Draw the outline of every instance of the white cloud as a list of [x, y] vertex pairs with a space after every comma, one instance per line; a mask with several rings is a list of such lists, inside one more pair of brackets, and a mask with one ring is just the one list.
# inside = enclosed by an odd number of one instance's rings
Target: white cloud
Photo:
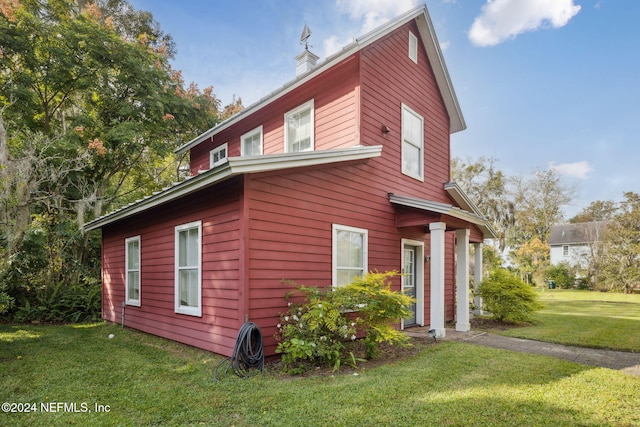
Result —
[[418, 4], [418, 0], [336, 0], [337, 7], [342, 13], [346, 13], [355, 21], [363, 20], [361, 32], [365, 33], [374, 29], [391, 19], [414, 7]]
[[556, 164], [553, 162], [550, 163], [550, 168], [556, 171], [562, 175], [582, 179], [587, 179], [587, 175], [594, 169], [589, 165], [588, 161], [578, 161], [580, 162], [568, 163], [564, 163]]
[[[339, 12], [347, 15], [355, 25], [360, 25], [359, 31], [345, 36], [332, 35], [323, 41], [323, 47], [325, 52], [325, 56], [329, 56], [352, 41], [354, 37], [364, 34], [378, 27], [388, 21], [417, 6], [420, 0], [336, 0], [336, 4]], [[350, 27], [349, 32], [354, 32]]]
[[482, 12], [474, 21], [469, 32], [469, 39], [478, 46], [491, 46], [496, 45], [508, 39], [514, 38], [520, 34], [549, 26], [556, 28], [564, 26], [580, 11], [581, 5], [573, 5], [573, 0], [488, 0], [482, 8]]

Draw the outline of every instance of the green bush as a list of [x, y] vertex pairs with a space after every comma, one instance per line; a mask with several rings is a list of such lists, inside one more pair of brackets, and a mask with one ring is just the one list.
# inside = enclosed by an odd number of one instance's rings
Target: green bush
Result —
[[494, 319], [501, 321], [507, 321], [518, 322], [530, 320], [530, 315], [535, 311], [541, 308], [541, 304], [537, 300], [537, 296], [532, 287], [526, 284], [514, 275], [503, 269], [495, 269], [490, 273], [489, 277], [480, 283], [479, 288], [479, 292], [483, 300], [484, 308], [491, 313]]
[[410, 316], [409, 307], [414, 300], [409, 296], [391, 290], [388, 280], [399, 273], [393, 272], [385, 273], [370, 273], [346, 286], [334, 289], [322, 289], [297, 285], [297, 290], [288, 294], [287, 299], [294, 297], [303, 297], [300, 302], [289, 302], [289, 309], [281, 315], [277, 337], [280, 342], [275, 352], [282, 353], [282, 360], [286, 370], [291, 373], [301, 373], [304, 369], [304, 362], [330, 366], [337, 370], [344, 363], [355, 365], [357, 360], [353, 353], [348, 351], [348, 345], [360, 335], [364, 334], [365, 357], [370, 358], [376, 355], [380, 343], [385, 342], [395, 345], [407, 344], [408, 338], [394, 327], [401, 318]]
[[561, 263], [555, 266], [551, 266], [547, 269], [546, 274], [548, 280], [553, 280], [556, 284], [557, 287], [564, 289], [570, 289], [574, 287], [575, 275], [575, 271], [566, 263]]

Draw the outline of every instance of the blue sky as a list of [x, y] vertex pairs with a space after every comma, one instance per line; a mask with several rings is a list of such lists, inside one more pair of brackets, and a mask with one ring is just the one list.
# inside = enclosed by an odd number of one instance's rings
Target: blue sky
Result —
[[[498, 168], [510, 175], [528, 175], [535, 169], [555, 168], [577, 191], [576, 200], [564, 209], [569, 218], [594, 200], [621, 200], [625, 191], [640, 192], [640, 4], [635, 0], [427, 0], [427, 4], [468, 128], [452, 136], [452, 154], [463, 158], [494, 157]], [[135, 8], [150, 11], [164, 30], [172, 35], [178, 48], [173, 67], [182, 70], [186, 83], [194, 81], [202, 88], [213, 85], [215, 94], [226, 104], [239, 95], [246, 107], [295, 77], [295, 56], [303, 50], [298, 40], [305, 22], [311, 29], [310, 49], [323, 59], [360, 35], [422, 2], [414, 0], [331, 0], [305, 1], [287, 0], [239, 1], [181, 0], [131, 0]]]

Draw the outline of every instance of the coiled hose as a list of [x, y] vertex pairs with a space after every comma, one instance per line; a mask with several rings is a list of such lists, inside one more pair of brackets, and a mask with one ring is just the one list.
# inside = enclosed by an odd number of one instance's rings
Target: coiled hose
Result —
[[252, 322], [245, 322], [239, 330], [233, 352], [231, 357], [225, 359], [219, 363], [214, 372], [214, 380], [219, 381], [226, 376], [230, 369], [239, 377], [244, 378], [252, 377], [260, 373], [264, 374], [264, 351], [262, 334], [258, 326]]

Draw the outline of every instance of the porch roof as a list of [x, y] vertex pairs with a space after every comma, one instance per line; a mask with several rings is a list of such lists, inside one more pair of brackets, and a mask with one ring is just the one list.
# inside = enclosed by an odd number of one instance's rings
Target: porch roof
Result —
[[[389, 199], [392, 204], [416, 209], [440, 216], [445, 215], [464, 222], [477, 225], [483, 234], [483, 238], [496, 238], [497, 234], [489, 222], [480, 214], [449, 204], [437, 202], [415, 197], [399, 195], [393, 193], [389, 193]], [[473, 204], [471, 207], [475, 207]]]
[[306, 152], [273, 154], [257, 156], [229, 157], [227, 163], [190, 177], [183, 181], [172, 185], [87, 223], [84, 227], [85, 231], [97, 229], [117, 221], [164, 204], [238, 175], [296, 168], [354, 161], [361, 161], [380, 156], [382, 151], [382, 145], [375, 146], [358, 146], [342, 149], [326, 150]]

